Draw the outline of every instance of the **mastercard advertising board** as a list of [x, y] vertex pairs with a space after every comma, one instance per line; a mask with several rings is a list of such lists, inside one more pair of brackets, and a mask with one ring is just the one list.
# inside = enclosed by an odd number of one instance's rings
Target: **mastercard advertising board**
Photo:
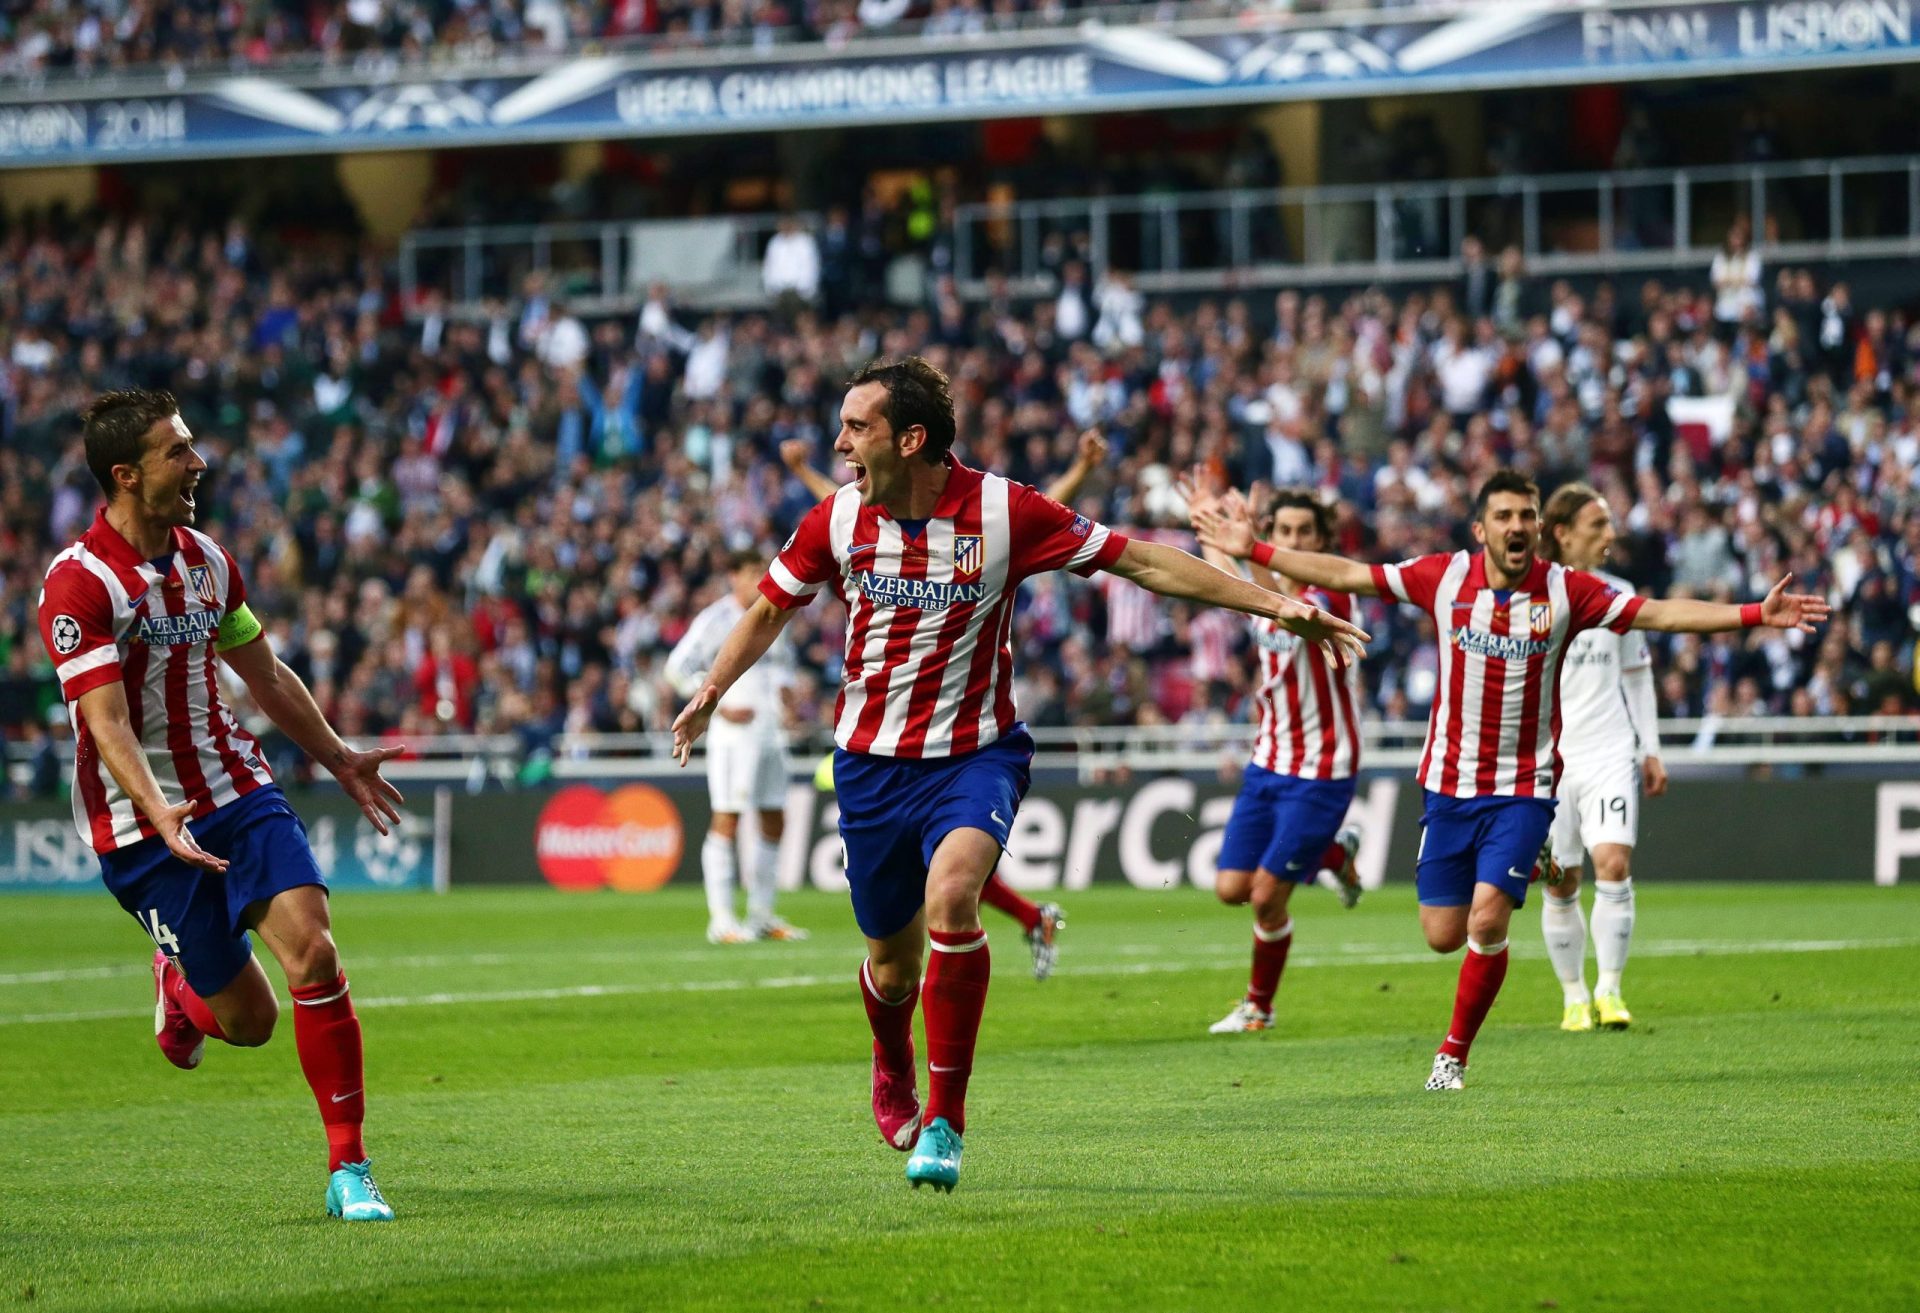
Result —
[[664, 791], [644, 783], [628, 783], [606, 791], [583, 783], [562, 788], [547, 801], [537, 821], [535, 843], [537, 863], [546, 880], [559, 889], [574, 891], [609, 889], [626, 892], [651, 892], [670, 880], [681, 863], [685, 833], [679, 810]]

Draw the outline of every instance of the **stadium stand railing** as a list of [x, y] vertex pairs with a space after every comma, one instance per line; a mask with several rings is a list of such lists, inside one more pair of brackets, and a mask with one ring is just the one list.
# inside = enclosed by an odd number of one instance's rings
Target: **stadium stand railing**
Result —
[[[1420, 282], [1459, 276], [1461, 238], [1476, 234], [1493, 250], [1515, 245], [1532, 275], [1548, 276], [1705, 267], [1733, 218], [1748, 220], [1760, 256], [1772, 262], [1865, 259], [1920, 255], [1920, 154], [1586, 173], [1518, 175], [1428, 183], [1337, 185], [964, 204], [956, 208], [955, 283], [963, 298], [1052, 294], [1048, 238], [1085, 234], [1092, 278], [1124, 269], [1143, 293], [1221, 291], [1260, 286]], [[760, 253], [783, 216], [755, 213], [686, 220], [585, 222], [418, 230], [400, 240], [399, 275], [410, 306], [429, 286], [443, 292], [458, 312], [476, 313], [486, 299], [510, 296], [524, 272], [571, 277], [586, 313], [623, 313], [638, 307], [653, 280], [670, 286], [681, 303], [719, 308], [765, 305], [758, 281]]]

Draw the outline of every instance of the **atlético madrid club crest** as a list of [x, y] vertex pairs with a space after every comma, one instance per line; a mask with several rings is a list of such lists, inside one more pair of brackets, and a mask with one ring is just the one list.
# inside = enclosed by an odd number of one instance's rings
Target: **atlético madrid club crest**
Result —
[[982, 568], [984, 553], [982, 535], [955, 535], [953, 551], [954, 574], [956, 578], [978, 574]]
[[1552, 607], [1550, 601], [1537, 601], [1529, 603], [1529, 630], [1531, 635], [1537, 638], [1546, 636], [1552, 630]]
[[217, 606], [217, 596], [211, 576], [210, 566], [202, 565], [193, 565], [187, 569], [189, 586], [194, 595], [204, 604], [210, 607]]

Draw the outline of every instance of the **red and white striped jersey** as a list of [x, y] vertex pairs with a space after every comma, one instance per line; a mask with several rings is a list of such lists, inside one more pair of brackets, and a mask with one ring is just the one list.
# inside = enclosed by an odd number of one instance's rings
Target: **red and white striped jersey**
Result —
[[76, 744], [74, 815], [79, 833], [104, 855], [156, 833], [119, 786], [100, 756], [77, 703], [82, 694], [115, 681], [124, 683], [131, 723], [168, 803], [192, 800], [197, 819], [273, 780], [256, 741], [221, 702], [215, 672], [215, 643], [222, 620], [245, 601], [245, 588], [233, 558], [204, 533], [175, 527], [170, 557], [157, 563], [144, 559], [100, 514], [80, 540], [56, 557], [46, 575], [38, 609], [42, 639], [55, 664], [63, 695], [73, 709]]
[[[1255, 692], [1258, 719], [1251, 763], [1273, 772], [1307, 779], [1330, 780], [1351, 778], [1359, 769], [1361, 684], [1357, 662], [1338, 672], [1329, 666], [1321, 650], [1264, 616], [1250, 620], [1261, 677]], [[1350, 596], [1309, 587], [1296, 596], [1345, 621], [1354, 618]]]
[[1626, 633], [1645, 600], [1616, 590], [1596, 576], [1537, 559], [1519, 588], [1500, 591], [1487, 585], [1484, 553], [1465, 551], [1370, 567], [1381, 596], [1419, 607], [1433, 616], [1439, 641], [1439, 681], [1418, 778], [1426, 790], [1458, 798], [1486, 796], [1555, 797], [1561, 772], [1559, 683], [1568, 643], [1575, 635], [1595, 627]]
[[1113, 564], [1128, 540], [1026, 486], [949, 460], [950, 475], [930, 518], [918, 523], [897, 521], [882, 508], [863, 506], [857, 485], [848, 485], [809, 512], [760, 582], [762, 595], [784, 610], [799, 607], [829, 584], [848, 606], [844, 672], [836, 712], [835, 742], [848, 751], [905, 759], [944, 758], [983, 748], [1011, 731], [1016, 721], [1010, 640], [1017, 584], [1032, 575], [1063, 568], [1085, 575]]

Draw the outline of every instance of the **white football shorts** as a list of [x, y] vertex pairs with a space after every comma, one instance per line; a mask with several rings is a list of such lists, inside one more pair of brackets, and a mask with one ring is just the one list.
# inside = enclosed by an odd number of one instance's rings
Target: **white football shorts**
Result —
[[776, 811], [784, 809], [788, 778], [784, 735], [750, 726], [735, 725], [716, 716], [711, 720], [707, 736], [707, 774], [712, 811], [719, 813], [742, 814], [749, 811]]
[[1568, 765], [1559, 786], [1558, 807], [1551, 833], [1553, 857], [1563, 867], [1578, 866], [1587, 851], [1600, 844], [1615, 844], [1632, 847], [1636, 844], [1641, 781], [1639, 764], [1629, 756], [1610, 756], [1586, 765]]

